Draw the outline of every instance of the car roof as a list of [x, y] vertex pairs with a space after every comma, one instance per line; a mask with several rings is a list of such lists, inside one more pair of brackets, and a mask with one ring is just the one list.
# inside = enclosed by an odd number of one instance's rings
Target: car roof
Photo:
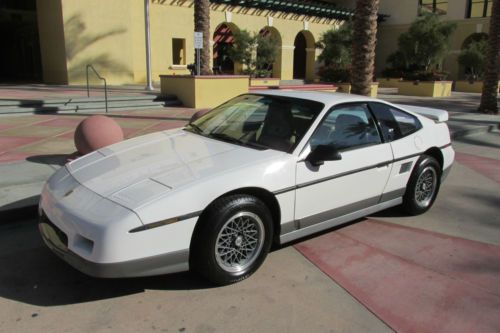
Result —
[[250, 94], [277, 96], [305, 99], [320, 102], [326, 106], [349, 102], [372, 101], [377, 101], [379, 100], [368, 97], [359, 95], [339, 93], [328, 92], [314, 91], [306, 91], [281, 89], [279, 90], [270, 90], [262, 91], [250, 92]]

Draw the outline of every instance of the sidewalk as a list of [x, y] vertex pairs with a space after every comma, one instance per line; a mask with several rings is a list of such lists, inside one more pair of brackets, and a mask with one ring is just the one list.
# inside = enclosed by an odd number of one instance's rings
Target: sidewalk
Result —
[[[75, 151], [73, 140], [75, 128], [85, 118], [95, 113], [79, 113], [0, 116], [0, 217], [7, 212], [36, 205], [41, 188], [49, 176], [66, 161], [67, 156]], [[445, 109], [450, 111], [450, 119], [448, 123], [453, 140], [469, 135], [491, 131], [500, 128], [500, 116], [494, 116], [472, 113], [479, 101], [479, 94], [458, 94], [446, 99], [434, 99], [393, 95], [390, 90], [382, 90], [379, 97], [395, 103], [419, 105]], [[162, 109], [118, 111], [107, 114], [122, 127], [125, 137], [129, 138], [149, 133], [183, 126], [196, 110], [182, 107], [167, 107]], [[6, 91], [13, 97], [29, 99], [67, 96], [71, 94], [86, 94], [85, 88], [77, 87], [38, 87], [24, 86], [20, 87], [0, 86], [3, 99]], [[119, 93], [151, 94], [138, 87], [124, 88], [113, 88]]]

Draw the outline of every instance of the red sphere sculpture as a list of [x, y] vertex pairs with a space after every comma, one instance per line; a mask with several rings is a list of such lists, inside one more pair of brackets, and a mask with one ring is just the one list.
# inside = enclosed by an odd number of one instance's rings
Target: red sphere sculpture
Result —
[[211, 109], [203, 109], [199, 111], [198, 111], [192, 115], [191, 119], [190, 117], [190, 122], [192, 122], [211, 111]]
[[112, 119], [102, 115], [95, 115], [85, 119], [77, 126], [74, 137], [75, 146], [81, 155], [87, 154], [93, 151], [106, 146], [122, 141], [124, 138], [123, 129]]

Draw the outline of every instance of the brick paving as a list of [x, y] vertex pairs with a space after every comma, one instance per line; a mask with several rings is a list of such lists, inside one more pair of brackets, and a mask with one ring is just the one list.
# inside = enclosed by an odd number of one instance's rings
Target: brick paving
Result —
[[295, 246], [300, 252], [397, 332], [497, 332], [500, 325], [500, 317], [497, 312], [500, 305], [500, 278], [498, 274], [498, 258], [500, 258], [500, 247], [414, 228], [369, 219], [332, 232], [303, 242]]
[[[0, 116], [0, 163], [9, 163], [24, 160], [33, 156], [69, 154], [73, 153], [76, 149], [73, 142], [74, 132], [79, 123], [91, 114], [76, 114], [39, 115], [19, 116]], [[106, 115], [112, 118], [122, 127], [125, 138], [129, 138], [150, 133], [184, 126], [195, 111], [194, 109], [184, 108], [163, 108], [147, 110], [113, 112]]]

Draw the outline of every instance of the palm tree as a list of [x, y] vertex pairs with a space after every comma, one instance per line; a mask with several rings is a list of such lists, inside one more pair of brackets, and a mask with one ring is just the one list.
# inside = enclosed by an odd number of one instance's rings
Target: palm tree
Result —
[[354, 28], [353, 33], [352, 64], [351, 75], [352, 93], [363, 95], [370, 95], [371, 85], [373, 78], [377, 28], [377, 23], [379, 4], [379, 0], [357, 0], [356, 5], [353, 23]]
[[[203, 49], [201, 50], [200, 61], [200, 69], [201, 75], [211, 75], [210, 56], [210, 0], [194, 0], [194, 16], [195, 32], [203, 32]], [[196, 53], [195, 58], [196, 60]]]
[[492, 13], [490, 21], [489, 35], [488, 40], [488, 47], [482, 93], [480, 105], [478, 111], [480, 112], [492, 114], [498, 114], [498, 110], [497, 99], [498, 91], [499, 73], [498, 73], [500, 61], [500, 0], [494, 0], [492, 7]]

